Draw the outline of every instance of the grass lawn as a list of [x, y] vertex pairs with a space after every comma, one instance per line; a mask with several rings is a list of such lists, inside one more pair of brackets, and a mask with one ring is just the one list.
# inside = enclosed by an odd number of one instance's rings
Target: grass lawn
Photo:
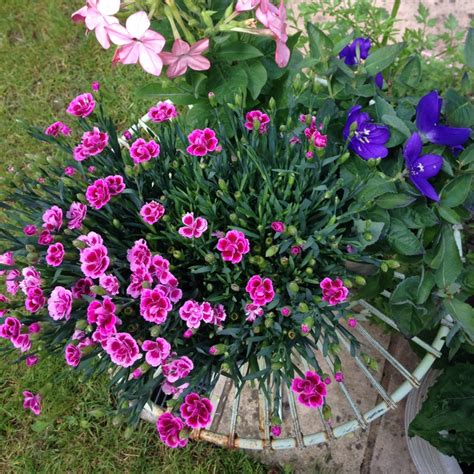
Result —
[[[200, 473], [264, 473], [263, 468], [240, 452], [230, 452], [202, 443], [192, 443], [183, 450], [169, 450], [158, 440], [153, 426], [143, 423], [138, 430], [131, 433], [110, 415], [111, 401], [108, 392], [106, 378], [82, 383], [72, 370], [65, 369], [63, 361], [44, 361], [29, 370], [24, 364], [17, 366], [12, 359], [0, 352], [0, 473], [124, 472]], [[45, 146], [29, 138], [16, 123], [17, 118], [44, 126], [58, 119], [68, 121], [65, 108], [70, 99], [81, 92], [89, 90], [91, 81], [99, 81], [107, 91], [106, 104], [117, 118], [119, 124], [126, 125], [125, 120], [142, 115], [151, 104], [134, 98], [134, 90], [151, 80], [139, 67], [111, 67], [112, 51], [103, 52], [94, 37], [84, 38], [84, 28], [69, 21], [69, 14], [84, 4], [85, 0], [0, 0], [0, 176], [11, 163], [16, 167], [33, 159], [35, 155], [50, 152]], [[43, 396], [43, 414], [37, 418], [22, 409], [22, 390], [40, 391]]]

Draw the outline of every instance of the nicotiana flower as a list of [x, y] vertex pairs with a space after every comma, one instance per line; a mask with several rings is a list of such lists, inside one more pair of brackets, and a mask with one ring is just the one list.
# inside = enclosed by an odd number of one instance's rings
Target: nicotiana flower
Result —
[[372, 122], [368, 113], [361, 112], [362, 106], [356, 105], [349, 110], [348, 117], [343, 132], [343, 136], [345, 140], [350, 139], [349, 144], [349, 148], [362, 158], [366, 160], [370, 159], [385, 158], [388, 154], [388, 149], [384, 146], [390, 138], [390, 130], [385, 126], [376, 124]]
[[163, 66], [163, 62], [159, 54], [162, 50], [165, 44], [165, 40], [162, 35], [150, 29], [150, 21], [145, 11], [140, 11], [129, 16], [126, 21], [126, 27], [116, 24], [108, 25], [107, 31], [112, 42], [119, 46], [114, 55], [113, 62], [120, 62], [124, 64], [135, 64], [139, 62], [143, 69], [147, 72], [154, 75], [159, 76]]
[[404, 148], [403, 153], [410, 179], [417, 189], [425, 196], [435, 201], [439, 201], [439, 197], [432, 185], [427, 180], [437, 175], [441, 169], [443, 164], [443, 159], [441, 156], [434, 154], [421, 155], [422, 149], [422, 142], [420, 136], [415, 132], [407, 141]]
[[171, 79], [185, 74], [188, 68], [198, 71], [208, 70], [211, 65], [210, 61], [201, 54], [205, 53], [209, 48], [209, 39], [205, 38], [194, 43], [191, 46], [185, 41], [179, 38], [174, 41], [171, 52], [162, 52], [160, 55], [164, 64], [168, 66], [167, 74]]
[[189, 238], [199, 238], [206, 231], [208, 227], [208, 223], [206, 219], [202, 217], [194, 217], [194, 213], [190, 212], [185, 214], [182, 218], [182, 222], [185, 226], [178, 229], [179, 234], [184, 237]]
[[442, 100], [437, 91], [432, 91], [421, 98], [418, 104], [416, 112], [416, 124], [418, 129], [431, 143], [453, 147], [459, 146], [466, 142], [472, 131], [470, 128], [459, 128], [439, 125], [442, 105]]

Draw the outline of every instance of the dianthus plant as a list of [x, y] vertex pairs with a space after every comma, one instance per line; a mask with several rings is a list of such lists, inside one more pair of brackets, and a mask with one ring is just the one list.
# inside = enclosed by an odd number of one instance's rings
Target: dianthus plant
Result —
[[[206, 398], [221, 374], [232, 379], [239, 388], [249, 380], [257, 381], [273, 407], [278, 407], [279, 385], [291, 385], [301, 403], [315, 408], [325, 404], [325, 385], [332, 377], [341, 382], [343, 369], [337, 353], [340, 339], [345, 338], [355, 354], [359, 345], [348, 329], [356, 324], [348, 307], [354, 288], [364, 280], [348, 270], [350, 261], [378, 264], [376, 254], [365, 249], [379, 238], [364, 215], [370, 204], [353, 200], [366, 181], [345, 187], [340, 165], [348, 156], [327, 140], [324, 123], [309, 115], [295, 116], [295, 128], [282, 127], [273, 110], [242, 111], [236, 106], [214, 108], [216, 128], [188, 129], [185, 117], [168, 101], [150, 108], [148, 120], [120, 135], [91, 94], [84, 94], [73, 100], [67, 111], [79, 120], [72, 130], [60, 123], [46, 129], [30, 129], [33, 135], [58, 147], [69, 156], [66, 171], [54, 159], [40, 160], [4, 203], [11, 220], [0, 232], [8, 247], [1, 258], [9, 294], [2, 303], [2, 336], [25, 356], [62, 352], [68, 365], [96, 374], [113, 369], [112, 385], [123, 399], [130, 401], [135, 420], [143, 406], [159, 389], [174, 399], [168, 402], [173, 408], [181, 403], [181, 418], [168, 415], [159, 422], [160, 435], [170, 445], [182, 445], [182, 439], [173, 435], [185, 425], [192, 428], [209, 426], [211, 408]], [[332, 359], [334, 373], [324, 374], [315, 355], [318, 349]], [[303, 373], [301, 360], [311, 369]]]

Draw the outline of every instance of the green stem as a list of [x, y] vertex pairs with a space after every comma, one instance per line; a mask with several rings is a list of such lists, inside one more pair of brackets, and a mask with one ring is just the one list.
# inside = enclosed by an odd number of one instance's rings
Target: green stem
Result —
[[[395, 0], [390, 14], [391, 26], [393, 26], [397, 16], [401, 2], [401, 0]], [[386, 31], [383, 37], [382, 41], [382, 45], [386, 45], [388, 40], [389, 34], [388, 30]]]

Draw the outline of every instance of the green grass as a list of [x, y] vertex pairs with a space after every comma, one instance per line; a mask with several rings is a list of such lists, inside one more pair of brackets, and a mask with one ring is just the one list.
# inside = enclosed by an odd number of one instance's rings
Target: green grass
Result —
[[[122, 472], [129, 473], [264, 473], [263, 468], [240, 452], [223, 450], [204, 443], [191, 443], [184, 450], [168, 450], [159, 440], [153, 426], [142, 422], [139, 429], [131, 433], [110, 415], [111, 400], [107, 388], [107, 380], [103, 378], [82, 383], [75, 372], [64, 368], [63, 360], [44, 362], [28, 370], [23, 363], [17, 366], [12, 359], [0, 352], [0, 473], [8, 473]], [[115, 67], [111, 65], [112, 50], [103, 52], [93, 36], [84, 39], [84, 28], [74, 24], [69, 20], [70, 13], [83, 5], [85, 0], [0, 0], [0, 177], [12, 163], [16, 168], [28, 163], [37, 155], [51, 153], [49, 148], [27, 136], [16, 120], [21, 120], [44, 126], [59, 119], [72, 124], [65, 111], [67, 104], [78, 93], [90, 90], [91, 81], [100, 81], [105, 91], [105, 104], [121, 126], [127, 125], [147, 110], [151, 103], [135, 99], [134, 92], [152, 79], [137, 67]], [[43, 397], [44, 412], [37, 418], [22, 409], [22, 390], [39, 391]]]

